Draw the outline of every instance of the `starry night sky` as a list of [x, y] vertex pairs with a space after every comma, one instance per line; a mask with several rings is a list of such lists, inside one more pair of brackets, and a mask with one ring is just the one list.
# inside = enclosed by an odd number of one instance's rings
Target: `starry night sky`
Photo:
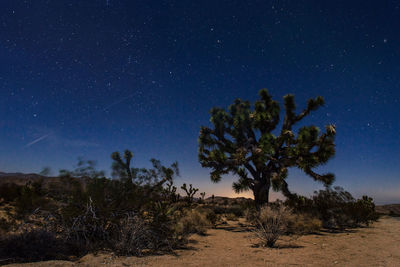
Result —
[[[303, 108], [308, 97], [323, 96], [327, 104], [303, 122], [320, 126], [330, 123], [337, 125], [337, 154], [322, 170], [333, 171], [337, 177], [335, 185], [341, 185], [356, 196], [366, 193], [375, 198], [378, 203], [400, 202], [400, 3], [395, 1], [192, 1], [66, 0], [2, 0], [0, 13], [0, 172], [38, 172], [45, 166], [51, 166], [55, 175], [60, 168], [72, 169], [78, 157], [97, 160], [99, 169], [110, 170], [110, 152], [129, 148], [135, 153], [134, 166], [149, 166], [148, 160], [153, 157], [168, 165], [175, 160], [179, 162], [182, 176], [176, 181], [191, 183], [210, 194], [233, 196], [231, 188], [232, 177], [228, 176], [218, 185], [210, 181], [207, 169], [202, 169], [197, 160], [197, 139], [201, 125], [209, 125], [209, 109], [214, 106], [227, 107], [237, 97], [254, 101], [260, 88], [267, 88], [278, 101], [287, 93], [295, 94], [298, 107]], [[307, 194], [322, 187], [298, 171], [292, 170], [287, 181], [294, 191]]]

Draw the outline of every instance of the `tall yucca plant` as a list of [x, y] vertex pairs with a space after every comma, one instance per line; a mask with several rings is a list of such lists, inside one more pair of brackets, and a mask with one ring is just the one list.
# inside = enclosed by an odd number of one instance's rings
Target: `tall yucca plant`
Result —
[[257, 207], [268, 203], [270, 187], [277, 191], [281, 191], [287, 198], [292, 196], [286, 181], [289, 167], [297, 167], [317, 181], [323, 182], [325, 185], [329, 185], [334, 181], [333, 173], [319, 174], [313, 171], [314, 168], [327, 162], [335, 153], [334, 137], [336, 133], [334, 125], [327, 125], [323, 134], [317, 126], [305, 126], [300, 128], [296, 134], [292, 130], [293, 126], [299, 122], [305, 117], [324, 104], [323, 98], [319, 96], [314, 99], [309, 99], [306, 108], [300, 113], [295, 113], [296, 107], [293, 94], [284, 95], [284, 104], [285, 114], [279, 135], [272, 134], [280, 122], [280, 106], [278, 102], [273, 100], [267, 89], [259, 90], [260, 100], [256, 101], [254, 105], [240, 99], [236, 99], [233, 104], [229, 106], [228, 111], [222, 108], [212, 108], [210, 112], [212, 127], [201, 127], [199, 139], [199, 160], [203, 167], [211, 168], [210, 178], [214, 182], [219, 182], [223, 174], [233, 173], [239, 177], [238, 181], [233, 183], [233, 189], [238, 193], [243, 191], [252, 190]]

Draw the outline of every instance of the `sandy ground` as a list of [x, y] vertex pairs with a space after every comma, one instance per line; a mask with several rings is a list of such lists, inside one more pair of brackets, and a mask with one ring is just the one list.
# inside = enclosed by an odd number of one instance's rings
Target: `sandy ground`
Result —
[[[251, 238], [251, 234], [236, 222], [231, 222], [227, 225], [214, 229], [209, 230], [207, 236], [192, 236], [188, 249], [176, 251], [176, 255], [165, 255], [141, 257], [116, 257], [109, 254], [87, 255], [76, 262], [60, 261], [52, 261], [26, 264], [22, 266], [400, 266], [400, 218], [384, 217], [368, 228], [360, 228], [350, 232], [313, 234], [294, 239], [285, 238], [277, 242], [277, 248], [265, 248], [256, 246], [256, 240]], [[22, 265], [9, 265], [13, 267]]]

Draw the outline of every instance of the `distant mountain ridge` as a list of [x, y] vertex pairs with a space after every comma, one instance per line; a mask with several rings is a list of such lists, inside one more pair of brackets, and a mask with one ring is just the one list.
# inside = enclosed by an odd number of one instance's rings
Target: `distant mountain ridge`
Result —
[[18, 173], [12, 173], [0, 172], [0, 177], [42, 177], [42, 178], [46, 177], [35, 173], [30, 173], [24, 174], [26, 173], [22, 173], [16, 172]]
[[400, 216], [400, 204], [389, 204], [387, 205], [382, 205], [376, 206], [376, 211], [379, 213], [387, 215], [396, 216]]
[[32, 173], [26, 173], [28, 174], [22, 173], [12, 173], [0, 172], [0, 184], [13, 183], [19, 185], [24, 185], [28, 183], [29, 182], [33, 182], [41, 180], [43, 180], [44, 184], [52, 183], [61, 181], [59, 177], [49, 177], [38, 174]]

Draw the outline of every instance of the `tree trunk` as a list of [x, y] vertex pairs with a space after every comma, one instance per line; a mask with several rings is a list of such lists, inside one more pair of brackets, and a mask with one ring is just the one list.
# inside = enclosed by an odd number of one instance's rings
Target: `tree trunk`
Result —
[[267, 181], [260, 180], [262, 181], [257, 181], [254, 186], [253, 191], [255, 203], [257, 210], [258, 210], [263, 206], [268, 204], [269, 200], [269, 195], [270, 185], [269, 180]]

